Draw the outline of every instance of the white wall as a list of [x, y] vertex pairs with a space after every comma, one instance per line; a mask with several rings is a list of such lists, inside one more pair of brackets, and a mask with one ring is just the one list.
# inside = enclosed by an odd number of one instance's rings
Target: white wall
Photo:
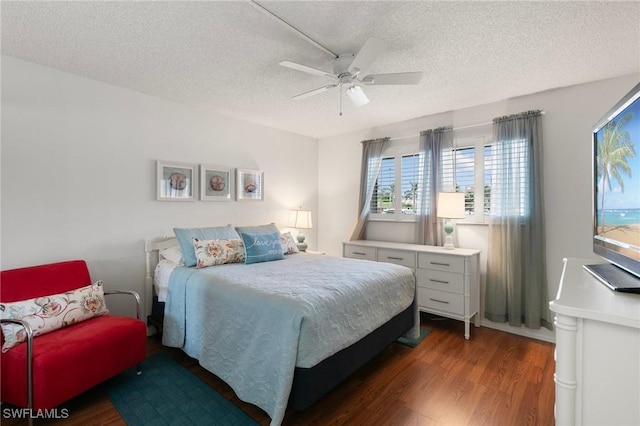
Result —
[[[167, 101], [38, 65], [2, 56], [1, 201], [1, 268], [6, 269], [77, 258], [87, 259], [93, 279], [103, 279], [107, 288], [129, 288], [144, 294], [144, 239], [173, 234], [172, 228], [226, 225], [250, 225], [274, 222], [282, 228], [286, 224], [288, 209], [300, 206], [317, 211], [317, 140], [276, 130], [195, 108]], [[155, 163], [157, 159], [194, 163], [205, 163], [264, 170], [265, 200], [261, 202], [176, 202], [156, 201]], [[316, 228], [306, 232], [310, 248], [317, 248]]]
[[[564, 257], [593, 258], [591, 240], [591, 129], [599, 118], [638, 82], [640, 76], [636, 74], [618, 78], [553, 90], [475, 107], [415, 119], [391, 125], [319, 140], [319, 212], [318, 223], [322, 230], [319, 236], [319, 249], [335, 255], [341, 255], [341, 243], [348, 239], [356, 223], [361, 155], [361, 140], [387, 136], [394, 138], [416, 135], [422, 130], [447, 125], [462, 127], [491, 121], [494, 117], [536, 109], [546, 110], [543, 120], [544, 151], [543, 155], [547, 250], [547, 271], [550, 300], [556, 296]], [[413, 224], [377, 224], [368, 228], [368, 238], [412, 243], [414, 236]], [[482, 225], [462, 225], [457, 226], [458, 246], [483, 250], [483, 272], [486, 259], [487, 227]], [[553, 336], [544, 330], [533, 332], [529, 330], [509, 330], [548, 340]], [[483, 324], [500, 328], [502, 327], [483, 320]]]

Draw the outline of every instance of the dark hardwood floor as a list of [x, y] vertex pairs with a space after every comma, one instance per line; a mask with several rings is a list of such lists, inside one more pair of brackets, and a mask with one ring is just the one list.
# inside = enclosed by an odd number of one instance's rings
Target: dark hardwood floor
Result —
[[[395, 343], [341, 385], [305, 411], [287, 413], [283, 425], [441, 425], [445, 426], [466, 425], [554, 425], [554, 345], [483, 327], [479, 328], [472, 327], [470, 341], [463, 338], [464, 324], [457, 321], [426, 317], [423, 313], [422, 325], [433, 330], [420, 345], [414, 349]], [[70, 416], [64, 420], [37, 420], [33, 424], [62, 425], [121, 425], [125, 424], [107, 397], [97, 388], [65, 404]], [[270, 419], [262, 410], [239, 400], [228, 386], [179, 350], [163, 347], [155, 338], [149, 338], [148, 353], [166, 351], [261, 424], [268, 426]], [[11, 425], [25, 424], [27, 422], [1, 418], [2, 424]]]

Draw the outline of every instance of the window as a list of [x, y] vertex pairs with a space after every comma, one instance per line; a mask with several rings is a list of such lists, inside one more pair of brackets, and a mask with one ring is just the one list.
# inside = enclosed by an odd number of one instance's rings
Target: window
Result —
[[528, 172], [529, 152], [526, 140], [522, 139], [502, 142], [502, 143], [485, 146], [485, 214], [500, 216], [524, 216], [528, 214], [529, 187], [528, 183], [529, 179]]
[[[466, 221], [481, 223], [485, 222], [485, 216], [494, 215], [510, 215], [521, 216], [527, 213], [527, 174], [528, 152], [525, 140], [512, 141], [501, 144], [495, 144], [491, 142], [491, 137], [487, 136], [455, 140], [453, 149], [449, 150], [443, 154], [442, 174], [444, 191], [465, 192], [465, 211], [467, 215]], [[518, 182], [512, 185], [512, 177]]]
[[[418, 200], [421, 163], [421, 154], [410, 152], [406, 148], [394, 154], [398, 149], [392, 149], [383, 157], [380, 170], [376, 180], [370, 206], [371, 218], [375, 220], [395, 220], [410, 221], [415, 220], [415, 216], [418, 209]], [[411, 151], [415, 151], [415, 147], [410, 147]]]
[[465, 213], [468, 215], [473, 215], [475, 211], [475, 191], [477, 186], [475, 176], [476, 163], [475, 146], [470, 147], [456, 148], [446, 150], [442, 156], [442, 166], [441, 164], [442, 175], [443, 191], [448, 192], [460, 192], [465, 193]]
[[395, 206], [395, 157], [386, 157], [382, 159], [380, 171], [376, 180], [374, 188], [373, 195], [371, 202], [370, 210], [372, 214], [382, 214], [389, 213]]
[[[527, 214], [528, 204], [528, 148], [524, 140], [512, 141], [499, 144], [493, 143], [490, 134], [479, 136], [455, 139], [453, 148], [449, 148], [442, 153], [440, 166], [442, 191], [464, 192], [466, 218], [457, 222], [485, 223], [489, 215], [501, 215], [522, 216]], [[419, 186], [424, 159], [422, 154], [417, 153], [417, 147], [413, 145], [401, 146], [397, 143], [385, 151], [379, 173], [375, 182], [373, 196], [370, 204], [372, 220], [390, 220], [413, 221], [419, 210], [420, 203], [418, 198], [423, 195]], [[512, 183], [514, 177], [517, 183]]]
[[442, 191], [464, 192], [465, 196], [465, 211], [467, 219], [457, 221], [478, 222], [483, 223], [487, 191], [486, 193], [485, 165], [486, 143], [492, 138], [488, 135], [484, 136], [454, 139], [454, 147], [443, 152], [441, 168], [442, 174]]

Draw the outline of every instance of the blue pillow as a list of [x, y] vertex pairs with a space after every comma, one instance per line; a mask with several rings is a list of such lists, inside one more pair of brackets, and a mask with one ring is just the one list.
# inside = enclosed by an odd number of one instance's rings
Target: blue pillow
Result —
[[223, 239], [240, 239], [240, 237], [232, 225], [225, 226], [201, 228], [174, 228], [174, 232], [181, 248], [185, 264], [185, 266], [190, 267], [195, 266], [197, 262], [195, 253], [195, 249], [193, 245], [193, 238], [197, 238], [202, 240]]
[[280, 233], [278, 229], [274, 224], [251, 227], [240, 227], [236, 228], [242, 238], [245, 248], [245, 263], [248, 264], [284, 259], [282, 248], [280, 241]]

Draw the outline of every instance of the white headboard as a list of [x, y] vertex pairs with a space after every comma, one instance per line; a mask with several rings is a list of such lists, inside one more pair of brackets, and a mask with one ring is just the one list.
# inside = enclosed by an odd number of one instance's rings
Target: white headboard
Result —
[[179, 244], [176, 238], [172, 237], [164, 237], [144, 241], [146, 264], [145, 291], [146, 302], [147, 308], [147, 312], [151, 312], [151, 306], [153, 298], [153, 281], [155, 268], [159, 260], [159, 251], [168, 248], [178, 246]]

